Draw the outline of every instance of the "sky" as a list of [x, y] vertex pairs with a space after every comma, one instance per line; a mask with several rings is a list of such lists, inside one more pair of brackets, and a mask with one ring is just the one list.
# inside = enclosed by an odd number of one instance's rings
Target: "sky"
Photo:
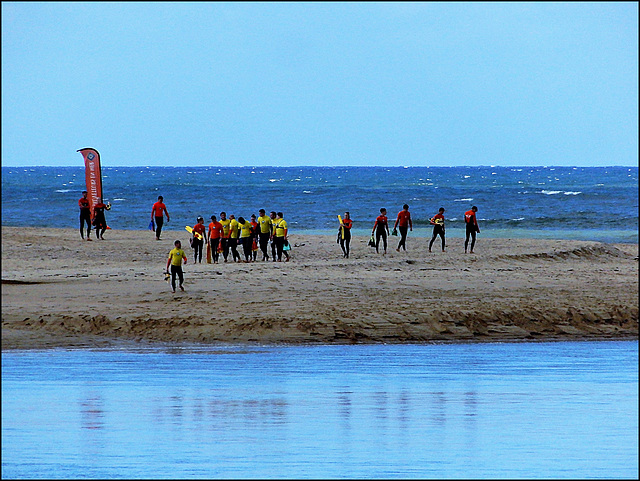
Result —
[[573, 3], [533, 2], [510, 3], [370, 2], [255, 2], [2, 2], [2, 166], [83, 166], [80, 148], [93, 147], [100, 152], [103, 166], [584, 166], [638, 166], [638, 2]]

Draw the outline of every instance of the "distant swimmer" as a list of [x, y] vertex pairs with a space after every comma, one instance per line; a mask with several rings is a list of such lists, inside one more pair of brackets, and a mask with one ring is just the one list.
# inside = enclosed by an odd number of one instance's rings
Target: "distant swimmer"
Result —
[[473, 251], [476, 239], [476, 233], [480, 232], [476, 217], [477, 207], [473, 206], [469, 211], [465, 212], [466, 236], [465, 245], [465, 253], [467, 253], [467, 248], [469, 241], [470, 236], [471, 238], [470, 254], [475, 252]]
[[345, 212], [342, 220], [340, 224], [339, 233], [338, 231], [340, 245], [342, 249], [343, 253], [343, 257], [349, 258], [350, 248], [352, 221], [350, 218], [350, 212]]
[[412, 222], [409, 210], [409, 204], [403, 204], [403, 210], [398, 213], [397, 218], [394, 225], [394, 231], [398, 227], [401, 234], [401, 238], [396, 249], [399, 253], [401, 246], [405, 252], [406, 250], [406, 241], [408, 230], [412, 230]]
[[166, 206], [163, 202], [163, 196], [158, 196], [158, 201], [153, 204], [151, 214], [151, 219], [155, 221], [155, 228], [156, 240], [161, 240], [160, 237], [164, 221], [164, 216], [166, 213], [167, 221], [169, 223], [169, 214], [167, 210]]
[[384, 253], [385, 256], [387, 252], [387, 237], [389, 234], [388, 219], [386, 215], [388, 211], [384, 208], [380, 208], [380, 215], [377, 217], [372, 230], [372, 234], [376, 233], [375, 234], [376, 242], [375, 240], [376, 253], [379, 253], [379, 246], [381, 237], [383, 241]]
[[442, 206], [436, 215], [430, 219], [430, 224], [434, 225], [432, 237], [429, 244], [429, 252], [432, 252], [431, 249], [435, 239], [439, 235], [441, 238], [442, 248], [442, 252], [445, 252], [445, 233], [444, 214], [445, 210]]
[[84, 234], [84, 227], [85, 221], [87, 226], [87, 236], [86, 240], [91, 241], [90, 235], [91, 229], [91, 217], [90, 202], [88, 198], [88, 194], [87, 190], [82, 192], [83, 197], [79, 199], [78, 203], [80, 211], [80, 233], [83, 240], [85, 239]]
[[176, 240], [174, 243], [174, 248], [169, 253], [166, 268], [166, 273], [169, 273], [169, 266], [171, 266], [171, 282], [172, 292], [176, 292], [176, 276], [179, 280], [179, 286], [182, 291], [184, 291], [183, 285], [184, 279], [182, 267], [182, 263], [187, 264], [187, 258], [185, 253], [182, 249], [180, 240]]

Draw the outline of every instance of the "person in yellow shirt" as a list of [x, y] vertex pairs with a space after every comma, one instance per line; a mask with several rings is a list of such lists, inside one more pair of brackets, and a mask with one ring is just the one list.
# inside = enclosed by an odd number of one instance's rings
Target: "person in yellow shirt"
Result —
[[263, 254], [263, 261], [268, 261], [269, 257], [267, 251], [267, 247], [271, 236], [272, 230], [272, 221], [270, 217], [266, 215], [265, 209], [260, 209], [259, 212], [260, 216], [256, 219], [259, 225], [259, 245], [261, 250]]
[[246, 220], [242, 217], [239, 217], [237, 222], [240, 230], [239, 238], [243, 248], [243, 252], [245, 257], [245, 262], [250, 262], [252, 258], [252, 244], [253, 240], [252, 231], [252, 226], [250, 222]]
[[172, 292], [176, 292], [176, 275], [179, 279], [179, 286], [181, 291], [184, 291], [183, 284], [184, 278], [182, 268], [182, 263], [187, 264], [187, 258], [185, 253], [182, 249], [180, 240], [176, 240], [174, 243], [174, 248], [169, 252], [169, 256], [167, 260], [166, 271], [167, 275], [169, 272], [169, 266], [171, 266], [171, 282]]
[[229, 238], [230, 234], [230, 226], [231, 220], [226, 218], [226, 212], [220, 212], [220, 218], [219, 222], [222, 226], [223, 230], [220, 240], [221, 247], [223, 252], [224, 262], [227, 262], [229, 252], [230, 240]]
[[288, 262], [290, 260], [289, 256], [288, 251], [284, 250], [284, 246], [288, 244], [288, 227], [287, 223], [283, 218], [283, 213], [278, 211], [274, 227], [274, 242], [276, 247], [277, 255], [277, 259], [279, 263], [282, 259], [283, 252], [285, 256], [285, 262]]
[[229, 244], [232, 254], [234, 262], [240, 261], [241, 257], [237, 250], [238, 241], [239, 233], [239, 224], [232, 213], [229, 217], [230, 221], [229, 227], [230, 229], [229, 240]]

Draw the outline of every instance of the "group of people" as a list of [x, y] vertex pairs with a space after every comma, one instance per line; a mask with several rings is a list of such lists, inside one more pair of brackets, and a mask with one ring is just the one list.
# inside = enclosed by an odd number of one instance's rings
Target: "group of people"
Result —
[[[234, 262], [253, 262], [257, 260], [258, 249], [262, 250], [262, 260], [267, 261], [271, 260], [281, 262], [284, 257], [285, 262], [290, 261], [288, 239], [288, 225], [283, 217], [283, 213], [272, 211], [267, 217], [265, 209], [259, 209], [259, 218], [252, 214], [249, 221], [241, 216], [236, 219], [233, 214], [227, 215], [225, 211], [220, 212], [220, 219], [213, 215], [207, 229], [202, 216], [197, 217], [197, 222], [191, 229], [193, 236], [190, 240], [194, 253], [194, 263], [201, 263], [205, 242], [213, 263], [219, 263], [220, 255], [226, 263], [230, 252]], [[176, 240], [167, 260], [166, 272], [171, 275], [171, 290], [175, 293], [177, 277], [180, 287], [183, 291], [183, 279], [182, 263], [187, 263], [187, 258], [180, 241]], [[244, 257], [244, 261], [238, 251], [238, 246], [242, 246]], [[160, 212], [166, 213], [168, 220], [168, 213], [165, 205]], [[269, 242], [271, 246], [271, 257], [268, 251]], [[152, 216], [158, 211], [153, 209]]]
[[[203, 217], [199, 216], [196, 223], [191, 230], [193, 236], [190, 240], [194, 253], [194, 263], [201, 263], [205, 244], [213, 262], [218, 264], [221, 256], [226, 263], [231, 252], [233, 262], [253, 262], [257, 260], [258, 251], [262, 251], [262, 261], [270, 261], [289, 261], [288, 226], [281, 212], [272, 211], [267, 215], [265, 209], [260, 209], [258, 218], [253, 213], [248, 220], [241, 216], [236, 219], [234, 215], [221, 211], [219, 217], [213, 214], [207, 230]], [[378, 252], [382, 241], [383, 254], [387, 254], [387, 239], [389, 235], [401, 235], [395, 251], [405, 250], [408, 232], [414, 230], [408, 204], [404, 204], [402, 209], [397, 215], [393, 228], [393, 234], [390, 233], [386, 208], [380, 208], [380, 215], [375, 219], [369, 243]], [[104, 211], [111, 208], [110, 204], [104, 204], [101, 198], [91, 211], [87, 192], [83, 191], [83, 197], [79, 200], [80, 214], [80, 235], [84, 239], [84, 224], [88, 225], [86, 240], [91, 241], [90, 235], [92, 224], [96, 230], [96, 237], [102, 239], [107, 227]], [[175, 292], [177, 277], [181, 290], [183, 282], [182, 264], [188, 261], [180, 241], [176, 240], [167, 260], [167, 274], [171, 266], [171, 288]], [[160, 240], [165, 215], [168, 223], [170, 216], [162, 196], [158, 196], [158, 200], [152, 206], [150, 228], [155, 231], [156, 240]], [[476, 233], [480, 232], [476, 216], [477, 207], [473, 206], [464, 216], [466, 228], [465, 251], [474, 252]], [[340, 245], [345, 258], [349, 258], [352, 222], [349, 212], [344, 212], [344, 218], [339, 217], [340, 222], [337, 241]], [[437, 236], [441, 238], [442, 251], [445, 252], [445, 210], [442, 206], [430, 220], [434, 230], [428, 247], [430, 253]], [[242, 246], [244, 261], [238, 250], [238, 246]]]
[[[389, 235], [389, 226], [386, 208], [380, 208], [380, 214], [376, 219], [374, 223], [371, 235], [370, 245], [376, 249], [376, 253], [379, 253], [380, 239], [383, 243], [383, 253], [386, 254], [387, 250], [387, 238]], [[395, 250], [399, 252], [401, 248], [406, 251], [406, 240], [408, 231], [412, 231], [412, 222], [408, 204], [404, 204], [402, 209], [398, 214], [393, 229], [393, 235], [397, 235], [399, 229], [401, 237]], [[470, 239], [471, 243], [469, 252], [473, 254], [476, 238], [476, 233], [480, 232], [476, 215], [478, 208], [474, 206], [464, 214], [464, 218], [466, 229], [466, 235], [464, 247], [467, 254]], [[438, 213], [433, 216], [430, 220], [430, 224], [434, 226], [431, 239], [429, 243], [429, 252], [432, 252], [432, 247], [434, 242], [439, 235], [441, 239], [442, 252], [445, 252], [445, 219], [444, 215], [445, 209], [440, 207]], [[346, 249], [343, 247], [344, 256], [348, 258], [348, 244]], [[348, 229], [352, 228], [350, 222]], [[341, 230], [344, 226], [341, 224]]]

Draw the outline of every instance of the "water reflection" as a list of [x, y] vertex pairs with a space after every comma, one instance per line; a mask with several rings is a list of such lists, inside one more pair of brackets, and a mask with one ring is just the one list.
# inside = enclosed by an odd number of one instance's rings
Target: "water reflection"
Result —
[[638, 445], [637, 342], [625, 343], [574, 343], [471, 346], [342, 346], [207, 350], [88, 351], [4, 352], [2, 367], [2, 477], [167, 477], [277, 477], [375, 477], [637, 477]]

